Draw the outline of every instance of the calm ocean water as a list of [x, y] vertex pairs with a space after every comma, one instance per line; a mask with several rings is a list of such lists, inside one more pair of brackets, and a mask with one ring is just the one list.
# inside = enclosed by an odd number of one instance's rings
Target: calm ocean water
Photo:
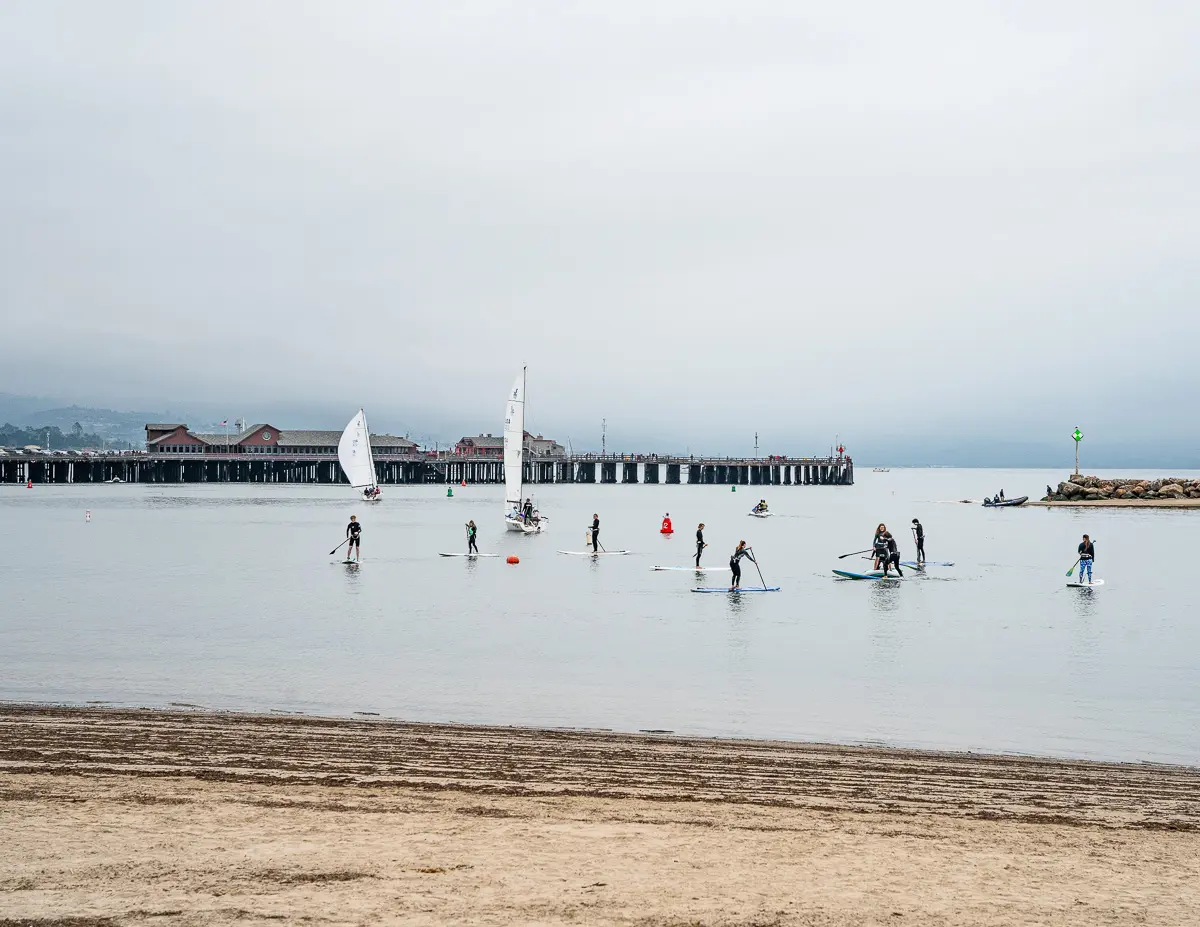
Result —
[[[1037, 497], [1064, 472], [925, 469], [859, 474], [856, 487], [775, 487], [601, 486], [539, 487], [537, 499], [552, 526], [538, 538], [504, 534], [499, 487], [406, 487], [387, 487], [385, 502], [368, 508], [346, 488], [263, 486], [0, 486], [0, 699], [349, 714], [366, 712], [403, 719], [639, 730], [1200, 763], [1200, 622], [1189, 570], [1200, 511], [989, 509], [953, 501], [997, 492]], [[868, 546], [876, 523], [887, 521], [911, 558], [910, 519], [926, 524], [928, 557], [957, 564], [892, 586], [834, 579], [832, 567], [862, 568], [864, 561], [835, 555]], [[707, 522], [708, 564], [723, 565], [739, 538], [754, 545], [767, 581], [782, 592], [741, 597], [692, 595], [693, 573], [651, 572], [652, 564], [687, 564], [698, 521]], [[1067, 589], [1064, 576], [1083, 531], [1096, 538], [1098, 590]], [[328, 555], [352, 512], [364, 523], [362, 566], [347, 567]], [[482, 551], [520, 555], [521, 564], [440, 558], [437, 551], [465, 550], [463, 523], [477, 521]], [[604, 546], [636, 553], [596, 560], [558, 555], [556, 549], [581, 550], [592, 512], [600, 513]], [[762, 494], [778, 515], [762, 521], [745, 514]], [[657, 533], [665, 511], [678, 531], [671, 539]], [[725, 584], [726, 574], [709, 574], [704, 585]]]

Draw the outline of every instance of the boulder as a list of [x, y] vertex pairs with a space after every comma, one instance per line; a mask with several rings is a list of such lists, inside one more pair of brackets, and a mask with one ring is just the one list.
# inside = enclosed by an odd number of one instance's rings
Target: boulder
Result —
[[1085, 491], [1083, 486], [1073, 482], [1065, 482], [1060, 484], [1059, 489], [1060, 494], [1068, 498], [1073, 498], [1080, 495]]
[[1118, 499], [1122, 499], [1129, 496], [1129, 492], [1126, 488], [1122, 487], [1118, 487], [1114, 493], [1114, 497]]
[[1172, 482], [1164, 485], [1158, 490], [1160, 496], [1165, 496], [1173, 498], [1182, 498], [1184, 495], [1183, 487], [1177, 482]]

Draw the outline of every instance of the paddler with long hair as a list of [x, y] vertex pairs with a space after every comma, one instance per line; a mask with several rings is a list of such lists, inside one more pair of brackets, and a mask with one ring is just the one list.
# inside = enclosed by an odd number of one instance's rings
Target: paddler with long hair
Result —
[[741, 540], [732, 555], [730, 561], [730, 568], [732, 572], [732, 578], [730, 591], [740, 588], [741, 570], [739, 561], [745, 557], [756, 563], [755, 559], [745, 540]]

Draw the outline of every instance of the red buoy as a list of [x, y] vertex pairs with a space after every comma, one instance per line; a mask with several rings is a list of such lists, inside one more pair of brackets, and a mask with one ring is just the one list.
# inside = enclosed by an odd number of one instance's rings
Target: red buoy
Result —
[[673, 533], [673, 526], [669, 514], [664, 517], [661, 524], [660, 533], [665, 535]]
[[507, 563], [513, 565], [517, 564], [520, 562], [518, 557], [514, 555], [509, 555], [506, 560]]
[[27, 488], [29, 489], [33, 488], [33, 484], [31, 480], [27, 482]]

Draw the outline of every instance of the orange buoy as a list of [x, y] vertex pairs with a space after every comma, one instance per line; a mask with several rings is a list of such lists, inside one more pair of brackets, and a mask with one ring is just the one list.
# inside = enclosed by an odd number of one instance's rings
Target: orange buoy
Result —
[[512, 565], [519, 564], [519, 557], [513, 555], [507, 556], [506, 563]]

